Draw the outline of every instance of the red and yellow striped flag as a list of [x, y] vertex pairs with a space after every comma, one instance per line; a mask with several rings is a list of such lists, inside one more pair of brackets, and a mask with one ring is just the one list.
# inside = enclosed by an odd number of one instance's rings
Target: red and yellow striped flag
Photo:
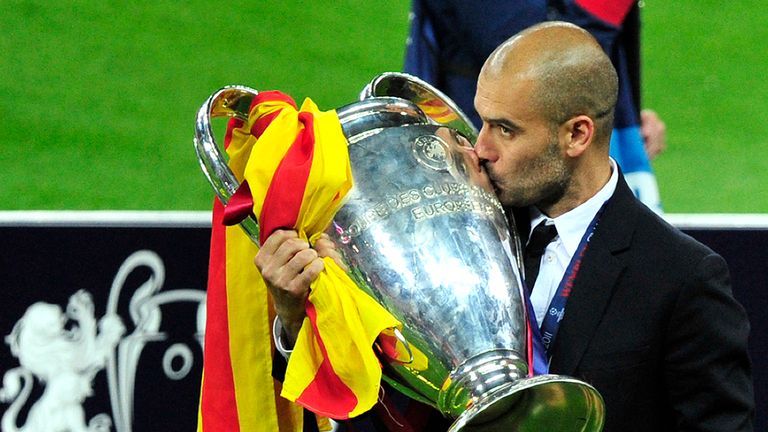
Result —
[[443, 101], [439, 99], [435, 98], [418, 102], [417, 104], [420, 109], [429, 117], [441, 124], [448, 124], [459, 119], [459, 115]]
[[328, 225], [353, 183], [345, 140], [335, 111], [321, 112], [308, 98], [299, 111], [290, 97], [278, 92], [263, 92], [253, 99], [248, 124], [232, 120], [225, 141], [230, 167], [242, 185], [225, 208], [217, 201], [214, 211], [209, 280], [204, 369], [198, 427], [198, 431], [301, 431], [301, 409], [287, 398], [323, 415], [340, 419], [352, 417], [369, 409], [377, 401], [381, 369], [371, 345], [382, 330], [400, 325], [392, 316], [359, 289], [331, 259], [325, 258], [325, 269], [312, 285], [307, 304], [307, 315], [290, 360], [283, 385], [271, 378], [272, 343], [270, 327], [274, 314], [264, 282], [253, 264], [257, 249], [239, 227], [221, 225], [237, 223], [251, 212], [259, 216], [261, 243], [274, 229], [294, 227], [301, 237], [312, 243]]

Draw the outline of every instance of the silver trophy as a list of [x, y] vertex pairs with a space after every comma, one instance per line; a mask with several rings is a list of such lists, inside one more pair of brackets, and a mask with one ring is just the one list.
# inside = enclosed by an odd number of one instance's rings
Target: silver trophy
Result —
[[[378, 76], [361, 92], [361, 100], [336, 110], [346, 137], [355, 183], [327, 231], [346, 260], [353, 281], [403, 323], [403, 330], [394, 334], [403, 355], [383, 355], [385, 379], [403, 393], [429, 404], [455, 420], [449, 431], [602, 431], [605, 413], [603, 400], [593, 386], [573, 378], [555, 375], [528, 376], [525, 294], [522, 287], [518, 236], [511, 226], [485, 175], [467, 149], [477, 132], [451, 100], [426, 83], [408, 75], [391, 73]], [[222, 155], [213, 136], [210, 119], [216, 116], [247, 118], [247, 110], [257, 91], [240, 86], [223, 88], [212, 95], [197, 113], [195, 144], [201, 166], [224, 205], [239, 186]], [[240, 225], [256, 243], [259, 223], [249, 218]], [[426, 115], [422, 107], [433, 107], [442, 103], [439, 118]]]

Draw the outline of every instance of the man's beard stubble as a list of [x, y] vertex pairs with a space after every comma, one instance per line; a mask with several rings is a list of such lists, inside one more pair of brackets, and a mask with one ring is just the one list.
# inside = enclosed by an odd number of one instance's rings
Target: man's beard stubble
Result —
[[531, 162], [531, 167], [527, 170], [534, 178], [535, 183], [527, 186], [510, 185], [497, 181], [504, 176], [499, 175], [489, 166], [485, 167], [497, 196], [504, 207], [515, 207], [519, 208], [533, 205], [543, 211], [560, 201], [565, 194], [572, 178], [572, 169], [568, 167], [560, 152], [559, 146], [556, 137], [552, 137], [547, 147], [547, 151]]

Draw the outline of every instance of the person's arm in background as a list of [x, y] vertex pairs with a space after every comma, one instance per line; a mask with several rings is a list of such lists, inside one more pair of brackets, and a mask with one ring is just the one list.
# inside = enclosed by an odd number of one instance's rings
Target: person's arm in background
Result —
[[666, 149], [666, 125], [655, 111], [649, 109], [645, 109], [640, 112], [641, 118], [641, 132], [645, 145], [645, 149], [649, 159], [652, 160]]

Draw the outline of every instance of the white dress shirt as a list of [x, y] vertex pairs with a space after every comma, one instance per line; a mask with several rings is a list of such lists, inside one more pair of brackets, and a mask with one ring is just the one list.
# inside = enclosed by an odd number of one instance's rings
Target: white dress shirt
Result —
[[551, 302], [570, 262], [576, 251], [583, 236], [592, 220], [603, 205], [613, 194], [616, 188], [618, 180], [618, 171], [614, 160], [610, 159], [612, 173], [608, 182], [591, 198], [577, 207], [553, 219], [546, 216], [534, 207], [531, 207], [531, 230], [545, 219], [547, 225], [554, 223], [558, 236], [546, 248], [541, 259], [541, 264], [538, 276], [532, 289], [531, 301], [538, 325], [541, 325]]

